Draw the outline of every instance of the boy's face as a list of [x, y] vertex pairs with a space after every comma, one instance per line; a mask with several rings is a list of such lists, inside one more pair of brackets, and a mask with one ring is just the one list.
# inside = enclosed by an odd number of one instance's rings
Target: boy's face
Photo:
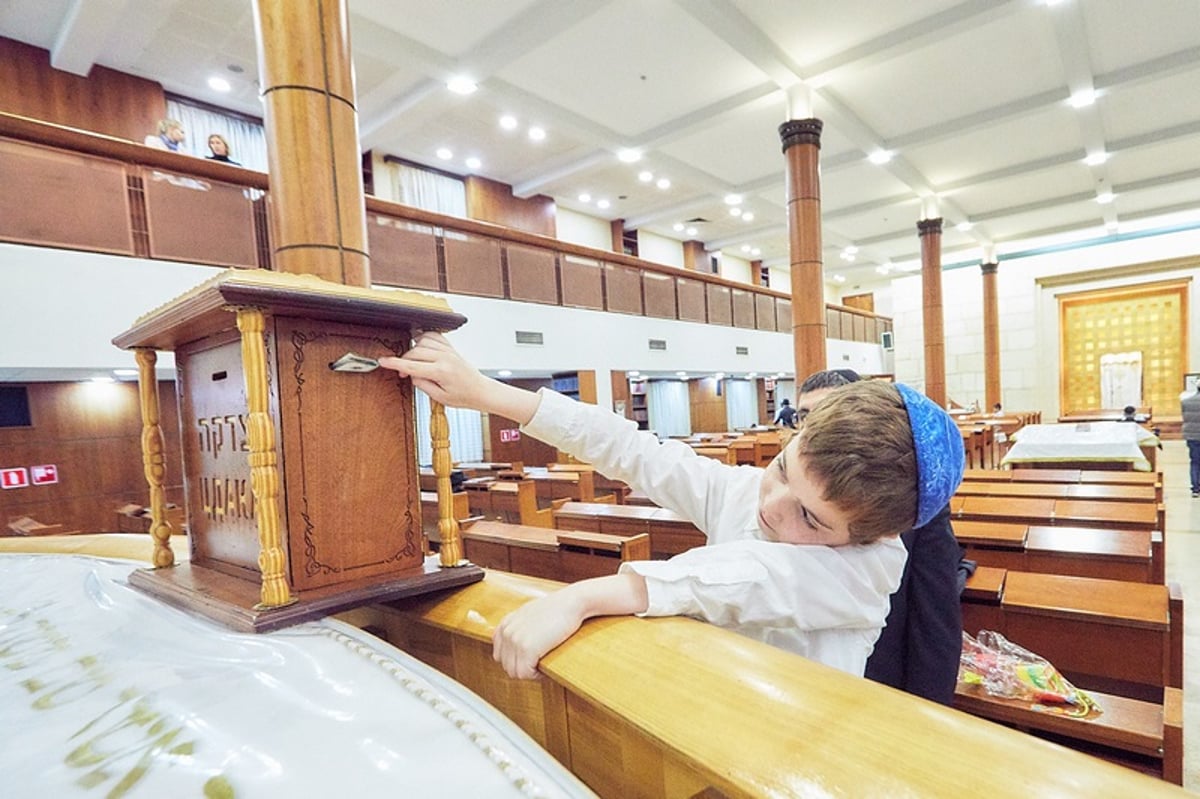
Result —
[[848, 515], [823, 499], [824, 488], [808, 476], [798, 449], [799, 436], [795, 436], [766, 469], [761, 483], [758, 507], [759, 525], [769, 540], [785, 543], [836, 546], [848, 544], [850, 540]]

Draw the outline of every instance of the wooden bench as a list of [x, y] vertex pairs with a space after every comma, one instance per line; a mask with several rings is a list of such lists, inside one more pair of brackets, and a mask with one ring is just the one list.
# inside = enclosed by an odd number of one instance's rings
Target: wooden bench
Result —
[[554, 526], [550, 508], [539, 509], [535, 484], [531, 479], [503, 480], [488, 478], [469, 478], [462, 484], [468, 497], [471, 515], [516, 524], [549, 528]]
[[1161, 490], [1151, 485], [1139, 485], [1017, 481], [1000, 482], [965, 478], [956, 491], [956, 495], [972, 496], [1026, 497], [1088, 500], [1101, 502], [1110, 501], [1123, 501], [1156, 503], [1161, 501]]
[[952, 526], [957, 540], [966, 548], [966, 556], [982, 566], [1027, 571], [1139, 582], [1162, 583], [1161, 536], [1158, 531], [1049, 526], [1010, 522], [955, 521]]
[[653, 506], [621, 505], [569, 502], [554, 511], [554, 525], [559, 530], [581, 530], [593, 532], [629, 535], [643, 532], [649, 534], [652, 558], [663, 559], [706, 543], [706, 536], [688, 520], [670, 510]]
[[[435, 491], [420, 491], [422, 522], [422, 528], [427, 536], [437, 533], [439, 518], [437, 495]], [[471, 516], [468, 495], [464, 492], [452, 492], [451, 497], [453, 518], [461, 522]]]
[[[649, 536], [644, 533], [628, 536], [581, 532], [564, 532], [546, 528], [480, 520], [465, 525], [461, 533], [466, 558], [479, 566], [519, 574], [568, 582], [616, 573], [620, 563], [627, 560], [645, 560], [650, 558]], [[430, 540], [437, 544], [436, 536]]]
[[1045, 497], [1011, 497], [956, 495], [950, 502], [953, 520], [1018, 521], [1036, 524], [1165, 530], [1165, 507], [1158, 503], [1056, 499]]
[[964, 630], [974, 633], [983, 628], [997, 631], [1013, 642], [1046, 658], [1072, 683], [1094, 696], [1104, 712], [1084, 718], [1073, 718], [1036, 710], [1032, 702], [991, 697], [980, 686], [958, 685], [954, 706], [967, 712], [1024, 730], [1182, 785], [1182, 754], [1183, 606], [1180, 588], [1054, 575], [1040, 575], [980, 566], [969, 580], [963, 595]]
[[629, 486], [623, 482], [609, 478], [597, 471], [592, 465], [572, 462], [565, 463], [552, 463], [547, 465], [547, 470], [551, 472], [588, 472], [592, 474], [594, 495], [597, 501], [604, 501], [605, 495], [611, 495], [614, 504], [624, 504], [624, 500], [631, 490]]
[[1012, 469], [965, 469], [964, 480], [977, 481], [1019, 482], [1024, 481], [1047, 483], [1053, 482], [1114, 484], [1131, 485], [1156, 485], [1161, 486], [1162, 476], [1160, 472], [1139, 472], [1059, 468], [1035, 469], [1017, 467]]
[[533, 481], [535, 488], [539, 508], [548, 508], [556, 500], [568, 500], [590, 502], [595, 500], [594, 476], [592, 471], [550, 471], [546, 469], [536, 469], [528, 468], [523, 473], [525, 478]]

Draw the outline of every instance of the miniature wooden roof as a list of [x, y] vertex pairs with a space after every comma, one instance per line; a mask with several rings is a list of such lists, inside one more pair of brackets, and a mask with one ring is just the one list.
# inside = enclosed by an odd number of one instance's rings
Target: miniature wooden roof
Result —
[[145, 347], [172, 351], [183, 345], [234, 327], [237, 307], [257, 307], [272, 315], [390, 327], [408, 325], [427, 330], [451, 331], [465, 323], [467, 318], [454, 312], [444, 300], [415, 292], [364, 288], [333, 283], [314, 276], [262, 270], [231, 270], [223, 272], [186, 293], [138, 318], [131, 328], [113, 339], [113, 344], [121, 348]]

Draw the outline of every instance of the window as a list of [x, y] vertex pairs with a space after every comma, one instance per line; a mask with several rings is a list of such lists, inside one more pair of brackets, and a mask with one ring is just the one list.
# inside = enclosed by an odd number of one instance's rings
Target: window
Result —
[[29, 406], [27, 389], [23, 386], [0, 386], [0, 427], [31, 427], [32, 423]]

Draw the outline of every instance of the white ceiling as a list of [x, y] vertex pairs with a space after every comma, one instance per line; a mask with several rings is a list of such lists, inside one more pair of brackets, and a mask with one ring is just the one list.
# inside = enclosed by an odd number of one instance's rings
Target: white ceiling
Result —
[[[915, 226], [923, 201], [933, 197], [945, 221], [943, 263], [977, 260], [988, 245], [1003, 253], [1028, 249], [1049, 238], [1089, 239], [1182, 222], [1200, 223], [1200, 2], [1189, 0], [870, 0], [349, 0], [363, 147], [466, 174], [465, 157], [482, 158], [481, 175], [513, 185], [519, 195], [548, 194], [564, 207], [677, 239], [674, 223], [703, 218], [695, 238], [744, 258], [743, 245], [758, 247], [768, 265], [788, 264], [783, 170], [777, 126], [786, 118], [786, 91], [802, 83], [812, 89], [815, 114], [826, 122], [821, 145], [826, 277], [841, 273], [853, 284], [877, 279], [876, 266], [915, 264], [920, 248]], [[81, 74], [96, 63], [158, 81], [169, 91], [259, 116], [251, 0], [11, 0], [0, 7], [0, 34], [50, 50], [55, 64]], [[723, 197], [739, 193], [756, 217], [749, 224], [731, 216]], [[445, 90], [453, 75], [469, 75], [480, 89], [466, 98]], [[1067, 98], [1086, 89], [1098, 93], [1094, 105], [1073, 109]], [[671, 179], [667, 191], [638, 181], [642, 169]], [[219, 95], [206, 86], [211, 74], [228, 78], [234, 91]], [[615, 153], [629, 146], [643, 151], [640, 163], [621, 163]], [[892, 161], [880, 167], [865, 160], [875, 148], [894, 152]], [[522, 121], [518, 132], [502, 131], [496, 121], [506, 112]], [[523, 132], [532, 123], [546, 128], [546, 141], [531, 144]], [[1082, 163], [1090, 152], [1107, 152], [1111, 160], [1093, 167]], [[852, 265], [839, 256], [848, 244], [860, 248]], [[438, 161], [437, 148], [450, 147], [454, 160]], [[1107, 206], [1094, 201], [1105, 190], [1116, 195]], [[599, 197], [612, 202], [607, 212], [595, 208]]]

